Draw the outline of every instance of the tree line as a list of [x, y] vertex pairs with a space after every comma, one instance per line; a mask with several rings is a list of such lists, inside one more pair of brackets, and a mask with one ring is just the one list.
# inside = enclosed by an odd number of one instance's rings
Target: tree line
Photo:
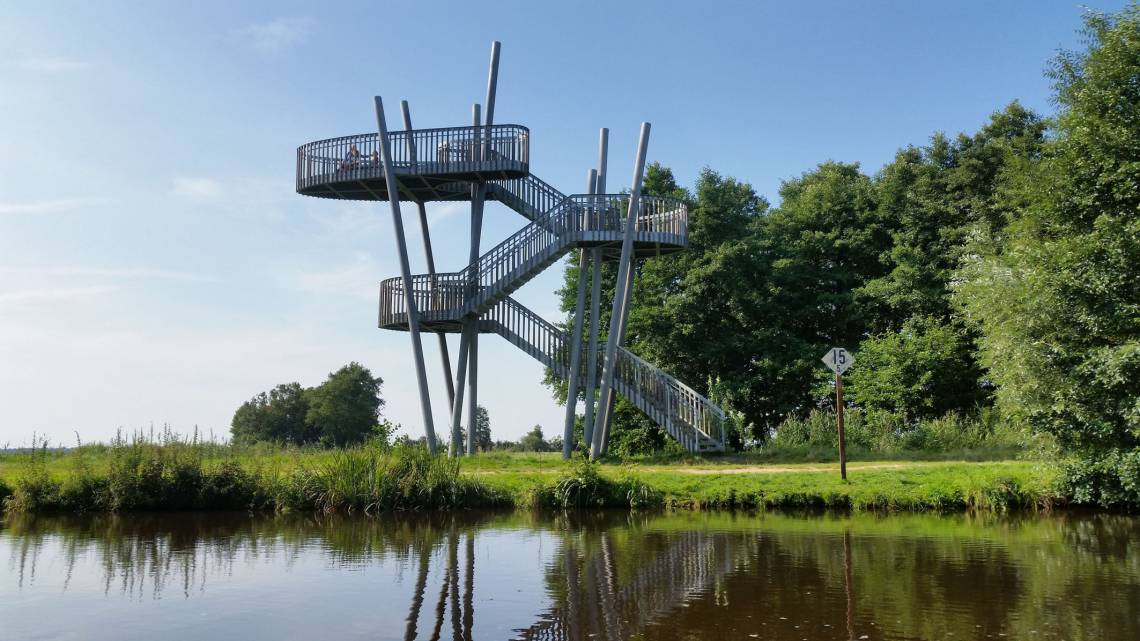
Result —
[[374, 376], [369, 369], [355, 361], [330, 374], [325, 381], [316, 387], [305, 388], [296, 382], [280, 384], [269, 391], [260, 393], [241, 405], [235, 413], [231, 425], [231, 437], [236, 444], [263, 442], [293, 445], [345, 446], [373, 439], [387, 440], [393, 429], [392, 423], [379, 419], [385, 402], [380, 395], [382, 379]]
[[[1057, 112], [1046, 118], [1015, 101], [996, 112], [974, 134], [934, 134], [925, 145], [901, 147], [889, 163], [872, 176], [855, 163], [828, 161], [782, 184], [774, 207], [747, 183], [705, 168], [691, 191], [678, 185], [670, 169], [654, 163], [647, 170], [644, 193], [682, 198], [690, 205], [689, 251], [638, 262], [626, 343], [635, 351], [741, 415], [744, 427], [735, 444], [766, 441], [787, 420], [833, 404], [830, 376], [818, 359], [832, 345], [852, 348], [858, 363], [845, 383], [848, 399], [869, 417], [880, 416], [904, 427], [926, 419], [991, 412], [1050, 439], [1069, 462], [1066, 477], [1075, 490], [1104, 503], [1140, 499], [1140, 81], [1140, 9], [1135, 4], [1116, 14], [1086, 14], [1087, 49], [1060, 53], [1047, 68]], [[666, 437], [631, 404], [618, 401], [613, 450], [632, 452], [661, 448]], [[577, 255], [570, 260], [560, 294], [564, 312], [573, 310], [578, 276]], [[602, 286], [612, 296], [617, 266], [608, 264]], [[547, 381], [562, 399], [566, 388], [548, 372]], [[608, 306], [603, 305], [602, 335], [607, 327]]]

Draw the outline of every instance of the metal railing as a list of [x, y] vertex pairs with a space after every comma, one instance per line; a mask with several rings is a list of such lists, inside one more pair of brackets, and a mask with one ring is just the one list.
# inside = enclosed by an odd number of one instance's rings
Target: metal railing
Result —
[[[529, 166], [529, 130], [521, 125], [505, 124], [499, 125], [393, 131], [389, 134], [395, 171], [400, 174], [433, 175], [484, 173], [503, 171], [526, 171]], [[297, 189], [301, 190], [331, 183], [368, 179], [384, 179], [379, 133], [370, 133], [311, 142], [297, 149]]]
[[[615, 368], [615, 389], [632, 402], [688, 450], [723, 449], [725, 441], [724, 427], [725, 412], [708, 399], [672, 376], [622, 347], [618, 347]], [[481, 326], [495, 332], [563, 377], [569, 374], [569, 341], [566, 333], [513, 299], [505, 298], [481, 317]], [[579, 376], [585, 377], [588, 359], [582, 356]], [[599, 361], [598, 370], [599, 376], [603, 366]]]
[[[629, 195], [574, 195], [563, 198], [562, 203], [485, 253], [461, 272], [416, 275], [412, 277], [412, 290], [421, 319], [426, 321], [454, 319], [470, 313], [481, 313], [516, 289], [579, 243], [586, 241], [620, 241], [624, 234], [625, 217], [629, 204]], [[665, 197], [642, 196], [636, 223], [636, 240], [644, 242], [661, 242], [683, 245], [687, 239], [687, 208], [683, 202]], [[386, 317], [406, 315], [407, 303], [401, 278], [393, 278], [382, 282], [381, 289], [380, 323], [384, 326]]]
[[535, 220], [563, 202], [566, 196], [552, 186], [533, 175], [528, 175], [521, 178], [488, 182], [488, 185], [497, 200], [529, 219]]
[[[564, 332], [508, 297], [511, 293], [577, 245], [622, 241], [630, 202], [628, 194], [566, 195], [530, 174], [524, 178], [488, 182], [498, 200], [534, 221], [482, 255], [460, 272], [414, 275], [411, 292], [421, 323], [456, 322], [472, 312], [480, 316], [481, 328], [496, 332], [562, 376], [569, 374], [569, 343]], [[615, 387], [690, 451], [724, 448], [724, 413], [701, 394], [619, 346], [615, 368]], [[481, 145], [482, 127], [442, 129], [393, 133], [393, 158], [406, 171], [437, 172], [443, 163], [507, 163], [513, 153], [526, 154], [525, 144], [517, 148], [494, 142], [502, 137], [492, 131], [492, 146]], [[642, 195], [635, 221], [635, 242], [683, 245], [687, 243], [687, 206], [676, 199]], [[408, 296], [401, 277], [382, 281], [379, 304], [379, 326], [392, 327], [408, 324]], [[306, 163], [329, 163], [346, 149], [369, 150], [376, 144], [375, 136], [358, 136], [314, 143], [316, 153], [304, 156]], [[442, 140], [449, 141], [445, 155], [424, 161], [420, 149], [441, 149]], [[336, 172], [372, 171], [349, 164], [335, 167]], [[454, 183], [456, 193], [470, 185]], [[588, 359], [581, 358], [582, 376]], [[436, 188], [448, 192], [451, 184]]]

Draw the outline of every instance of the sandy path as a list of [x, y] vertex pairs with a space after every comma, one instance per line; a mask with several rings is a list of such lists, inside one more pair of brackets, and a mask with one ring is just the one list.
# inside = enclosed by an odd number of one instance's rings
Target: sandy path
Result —
[[[650, 472], [668, 472], [693, 475], [803, 473], [824, 472], [833, 472], [838, 470], [838, 463], [829, 464], [808, 464], [792, 466], [781, 465], [723, 466], [669, 466], [649, 465], [645, 466], [633, 465], [635, 471]], [[906, 469], [950, 463], [970, 463], [963, 461], [917, 461], [913, 462], [848, 463], [848, 470]], [[475, 475], [524, 474], [551, 474], [564, 471], [560, 468], [527, 468], [507, 470], [472, 470], [465, 473]], [[984, 462], [991, 465], [996, 462]]]

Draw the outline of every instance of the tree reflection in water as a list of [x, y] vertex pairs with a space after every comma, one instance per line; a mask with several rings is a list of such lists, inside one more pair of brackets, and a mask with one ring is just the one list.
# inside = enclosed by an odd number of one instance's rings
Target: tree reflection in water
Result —
[[[485, 514], [465, 512], [446, 515], [390, 515], [379, 518], [320, 516], [251, 517], [245, 514], [204, 514], [61, 517], [8, 516], [0, 526], [0, 549], [7, 551], [9, 583], [0, 584], [0, 594], [34, 590], [38, 573], [71, 589], [73, 575], [85, 578], [84, 590], [97, 580], [104, 594], [137, 602], [166, 593], [193, 598], [216, 584], [251, 575], [259, 565], [286, 566], [316, 557], [335, 571], [387, 566], [365, 593], [335, 593], [352, 617], [379, 601], [395, 607], [399, 619], [376, 631], [386, 638], [471, 640], [488, 626], [503, 632], [496, 638], [594, 640], [711, 638], [850, 639], [866, 634], [904, 639], [983, 638], [986, 634], [1081, 639], [1140, 638], [1136, 604], [1140, 602], [1140, 520], [1116, 516], [802, 516], [719, 514]], [[514, 597], [517, 588], [537, 580], [543, 593]], [[273, 587], [301, 593], [308, 587], [298, 580]], [[262, 596], [254, 590], [240, 596], [256, 605]], [[541, 558], [535, 567], [505, 561]], [[324, 588], [338, 590], [336, 578]], [[500, 539], [519, 549], [500, 547]]]

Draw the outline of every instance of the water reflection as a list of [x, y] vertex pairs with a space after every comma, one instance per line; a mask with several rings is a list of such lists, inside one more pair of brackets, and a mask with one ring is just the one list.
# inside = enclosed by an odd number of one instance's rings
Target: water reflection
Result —
[[7, 571], [0, 580], [0, 638], [149, 638], [160, 633], [168, 639], [199, 638], [211, 633], [240, 638], [525, 639], [681, 639], [685, 638], [876, 639], [1002, 638], [1140, 639], [1140, 521], [1120, 516], [1023, 517], [929, 516], [856, 517], [705, 514], [644, 515], [578, 514], [549, 517], [515, 514], [462, 514], [365, 518], [215, 514], [66, 517], [10, 517], [0, 528], [0, 555], [7, 556]]

